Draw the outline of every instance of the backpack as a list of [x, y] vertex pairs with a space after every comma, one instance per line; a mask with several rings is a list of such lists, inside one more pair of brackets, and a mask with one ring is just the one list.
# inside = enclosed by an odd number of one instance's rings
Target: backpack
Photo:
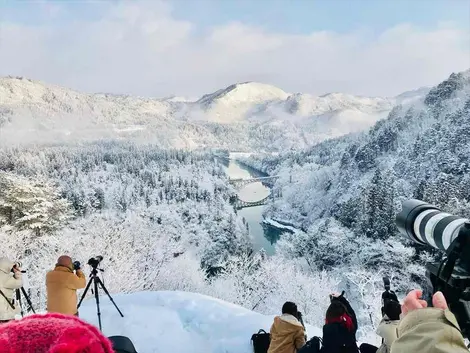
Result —
[[134, 346], [132, 342], [128, 337], [122, 336], [111, 336], [107, 338], [111, 341], [115, 353], [137, 353]]
[[261, 329], [262, 330], [259, 330], [257, 334], [253, 334], [251, 338], [251, 340], [253, 343], [253, 347], [254, 353], [267, 353], [269, 348], [270, 342], [270, 334]]
[[297, 353], [319, 353], [321, 349], [321, 345], [322, 339], [316, 336], [314, 337], [308, 341], [306, 343]]

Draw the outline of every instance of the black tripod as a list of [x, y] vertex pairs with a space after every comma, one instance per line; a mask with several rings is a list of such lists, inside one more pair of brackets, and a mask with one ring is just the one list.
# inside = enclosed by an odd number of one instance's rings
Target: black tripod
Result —
[[[98, 271], [97, 267], [92, 267], [92, 272], [90, 275], [90, 279], [87, 285], [78, 305], [77, 310], [80, 306], [85, 297], [93, 281], [94, 285], [93, 290], [96, 302], [99, 325], [100, 330], [102, 330], [101, 319], [100, 304], [98, 291], [100, 286], [102, 288], [119, 313], [121, 317], [125, 317], [124, 316], [116, 304], [101, 280], [98, 276]], [[100, 271], [105, 272], [101, 268]]]
[[25, 287], [21, 287], [21, 288], [16, 289], [16, 299], [21, 309], [21, 316], [24, 317], [24, 311], [23, 306], [21, 302], [21, 294], [23, 295], [28, 305], [28, 309], [27, 310], [28, 312], [31, 311], [35, 314], [36, 313], [34, 309], [31, 301], [24, 288]]

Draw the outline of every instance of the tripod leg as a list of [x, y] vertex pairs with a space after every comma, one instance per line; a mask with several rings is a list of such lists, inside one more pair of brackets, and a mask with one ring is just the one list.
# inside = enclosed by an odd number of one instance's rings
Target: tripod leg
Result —
[[26, 300], [26, 303], [27, 301], [29, 308], [28, 306], [28, 310], [31, 310], [34, 314], [36, 313], [34, 309], [31, 301], [24, 288], [22, 287], [21, 286], [21, 291]]
[[87, 285], [77, 306], [77, 311], [78, 309], [81, 305], [81, 304], [85, 297], [88, 291], [93, 280], [93, 276], [89, 281]]
[[20, 289], [16, 289], [15, 292], [16, 290], [16, 295], [17, 305], [19, 305], [21, 310], [21, 316], [24, 317], [24, 310], [21, 302], [21, 298]]
[[100, 281], [98, 277], [94, 277], [94, 288], [95, 294], [94, 292], [97, 308], [97, 313], [98, 317], [99, 325], [100, 330], [102, 330], [101, 317], [100, 306], [98, 288], [98, 284]]
[[97, 278], [97, 281], [108, 297], [113, 304], [116, 309], [119, 313], [121, 317], [125, 317], [124, 316], [120, 310], [117, 305], [114, 301], [110, 294], [104, 285], [100, 278]]

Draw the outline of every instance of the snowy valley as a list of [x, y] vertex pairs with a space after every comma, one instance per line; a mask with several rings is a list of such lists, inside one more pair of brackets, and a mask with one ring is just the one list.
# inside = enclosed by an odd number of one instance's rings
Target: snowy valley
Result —
[[[4, 255], [22, 261], [28, 270], [28, 291], [36, 308], [45, 310], [44, 272], [53, 266], [58, 256], [66, 252], [84, 263], [91, 256], [104, 255], [105, 283], [126, 315], [121, 320], [107, 299], [103, 299], [104, 333], [127, 335], [134, 341], [139, 352], [184, 352], [190, 343], [197, 352], [249, 353], [251, 334], [267, 328], [286, 300], [295, 301], [304, 315], [310, 337], [320, 331], [331, 292], [345, 290], [359, 317], [358, 339], [376, 344], [375, 330], [380, 319], [382, 276], [388, 275], [399, 294], [424, 285], [424, 264], [436, 255], [401, 238], [393, 221], [403, 199], [418, 197], [461, 216], [470, 212], [470, 71], [452, 75], [436, 87], [409, 92], [393, 98], [368, 98], [336, 93], [318, 97], [305, 94], [290, 94], [272, 86], [256, 83], [240, 83], [193, 101], [177, 98], [157, 99], [81, 93], [25, 79], [0, 78], [0, 241]], [[290, 224], [290, 231], [282, 234], [273, 254], [254, 250], [247, 221], [234, 206], [238, 191], [230, 183], [224, 167], [212, 150], [257, 152], [237, 157], [240, 161], [268, 174], [279, 176], [270, 192], [275, 195], [262, 210], [267, 218]], [[90, 322], [96, 323], [94, 300], [88, 300], [81, 314]]]

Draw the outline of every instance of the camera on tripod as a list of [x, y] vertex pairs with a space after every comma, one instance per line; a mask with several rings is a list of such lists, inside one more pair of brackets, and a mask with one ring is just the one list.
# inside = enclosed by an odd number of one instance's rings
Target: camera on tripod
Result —
[[92, 292], [94, 295], [96, 303], [98, 320], [100, 330], [102, 329], [101, 316], [100, 306], [99, 291], [100, 287], [103, 290], [119, 313], [121, 317], [125, 317], [124, 316], [114, 301], [109, 292], [105, 286], [103, 282], [98, 275], [99, 271], [104, 272], [104, 270], [97, 268], [104, 258], [102, 256], [95, 256], [88, 260], [87, 264], [93, 268], [90, 275], [90, 279], [86, 287], [78, 304], [77, 309], [79, 309], [86, 295], [92, 284], [93, 284]]
[[96, 269], [104, 258], [102, 258], [104, 257], [99, 255], [89, 259], [87, 263], [90, 266], [95, 269]]
[[450, 309], [456, 317], [464, 337], [470, 338], [470, 220], [443, 212], [434, 206], [419, 200], [412, 199], [402, 203], [402, 210], [396, 217], [397, 227], [401, 233], [418, 244], [427, 245], [445, 252], [446, 257], [439, 263], [426, 264], [426, 275], [435, 292], [440, 291], [444, 294]]

